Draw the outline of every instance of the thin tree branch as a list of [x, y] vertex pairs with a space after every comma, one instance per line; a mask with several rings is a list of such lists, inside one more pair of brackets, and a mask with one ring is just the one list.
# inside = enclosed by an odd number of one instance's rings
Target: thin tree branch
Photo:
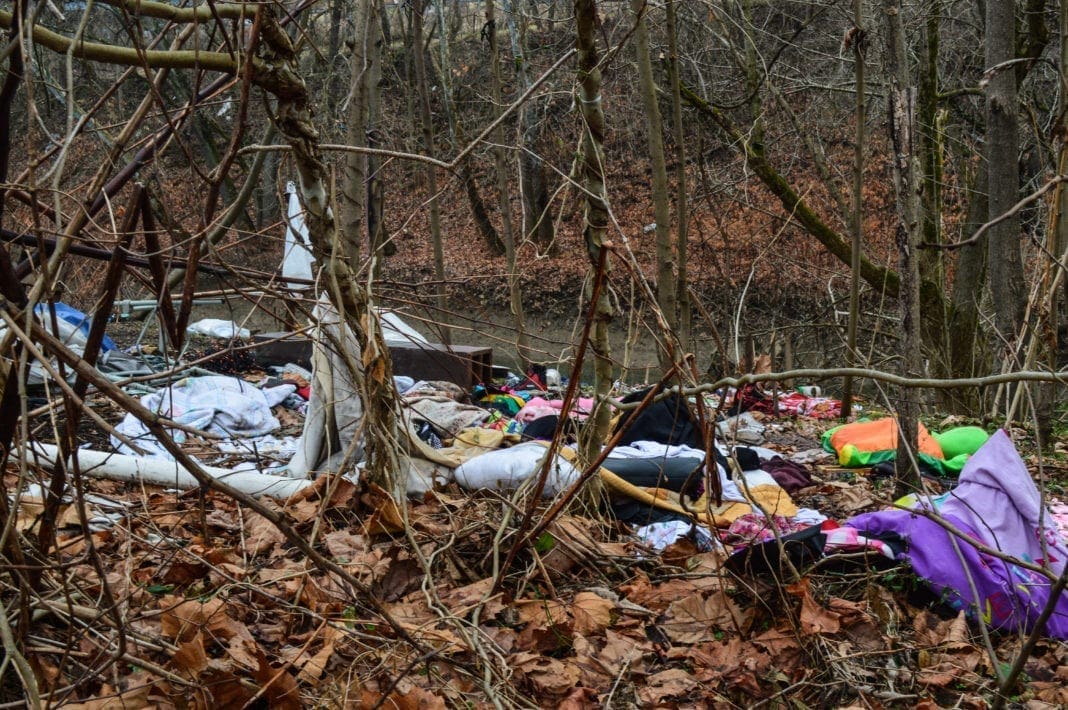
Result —
[[1039, 199], [1057, 185], [1068, 180], [1068, 175], [1059, 175], [1051, 179], [1033, 193], [1022, 199], [1001, 215], [980, 226], [972, 236], [962, 241], [950, 243], [935, 243], [923, 242], [918, 246], [922, 248], [948, 250], [970, 245], [979, 241], [986, 233], [990, 229], [1004, 221], [1018, 214], [1021, 210]]

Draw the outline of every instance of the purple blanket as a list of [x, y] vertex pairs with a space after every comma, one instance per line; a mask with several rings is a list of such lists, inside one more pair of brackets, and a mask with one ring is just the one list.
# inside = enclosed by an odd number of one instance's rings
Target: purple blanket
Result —
[[[901, 556], [908, 559], [917, 575], [926, 580], [953, 608], [965, 608], [973, 615], [978, 608], [985, 622], [996, 628], [1030, 631], [1049, 598], [1050, 584], [1043, 576], [979, 551], [965, 539], [958, 539], [959, 557], [948, 532], [937, 523], [905, 510], [888, 510], [856, 516], [844, 523], [870, 535], [897, 533], [908, 541], [908, 550]], [[985, 545], [1061, 574], [1068, 559], [1068, 548], [1041, 505], [1040, 495], [1025, 465], [1007, 435], [999, 430], [964, 466], [957, 487], [939, 507], [941, 517]], [[1068, 593], [1063, 593], [1046, 625], [1045, 636], [1068, 640]], [[972, 592], [973, 583], [979, 599]]]

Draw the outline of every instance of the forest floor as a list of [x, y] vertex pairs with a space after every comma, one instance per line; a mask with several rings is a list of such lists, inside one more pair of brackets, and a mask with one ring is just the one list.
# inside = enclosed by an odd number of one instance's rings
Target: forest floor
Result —
[[[833, 565], [825, 559], [800, 569], [801, 576], [730, 572], [721, 551], [700, 552], [693, 539], [682, 539], [658, 553], [639, 544], [626, 528], [580, 505], [564, 513], [504, 571], [503, 565], [528, 498], [465, 492], [452, 485], [400, 510], [379, 490], [327, 475], [286, 503], [265, 501], [321, 552], [360, 582], [357, 589], [312, 562], [263, 516], [210, 491], [174, 491], [89, 479], [88, 518], [111, 521], [85, 534], [75, 505], [63, 506], [57, 556], [66, 566], [52, 582], [77, 581], [35, 613], [29, 658], [45, 690], [58, 690], [69, 708], [160, 707], [364, 707], [368, 708], [537, 707], [989, 707], [998, 684], [1024, 643], [1021, 635], [990, 631], [989, 647], [977, 625], [940, 603], [906, 567], [882, 568], [867, 557]], [[843, 471], [829, 458], [812, 468], [815, 484], [795, 494], [795, 501], [839, 519], [890, 504], [891, 490], [862, 471]], [[1068, 706], [1068, 645], [1040, 640], [1008, 696], [1017, 707], [1050, 708]], [[765, 445], [787, 456], [815, 448], [828, 422], [800, 418], [768, 420]], [[121, 615], [124, 654], [113, 671], [102, 675], [94, 670], [114, 649], [116, 611]], [[16, 525], [25, 534], [35, 533], [39, 510], [26, 500]], [[125, 413], [100, 399], [92, 405], [112, 423]], [[290, 416], [279, 435], [300, 433], [300, 422]], [[19, 689], [8, 687], [2, 700], [17, 700]], [[388, 619], [368, 602], [370, 595], [382, 603]], [[1064, 497], [1063, 479], [1050, 487]]]

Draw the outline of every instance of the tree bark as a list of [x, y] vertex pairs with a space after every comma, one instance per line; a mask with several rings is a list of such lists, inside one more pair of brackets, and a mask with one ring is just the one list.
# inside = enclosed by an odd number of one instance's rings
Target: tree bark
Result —
[[[523, 205], [524, 239], [531, 239], [544, 249], [548, 249], [554, 243], [555, 227], [548, 210], [549, 198], [543, 161], [538, 153], [538, 139], [540, 132], [536, 111], [533, 102], [528, 101], [520, 110], [518, 151], [520, 171], [520, 191]], [[527, 53], [526, 26], [519, 0], [510, 0], [508, 20], [519, 94], [525, 92], [531, 83]]]
[[[648, 149], [652, 171], [652, 196], [654, 208], [656, 255], [657, 293], [658, 306], [668, 329], [667, 337], [677, 337], [676, 261], [671, 231], [671, 221], [666, 163], [662, 132], [662, 121], [657, 99], [649, 47], [649, 34], [645, 15], [647, 0], [631, 0], [631, 9], [636, 21], [635, 32], [639, 85], [645, 117]], [[673, 366], [673, 348], [660, 348], [658, 355], [663, 372]]]
[[[367, 144], [368, 95], [373, 63], [376, 59], [373, 48], [376, 16], [374, 0], [357, 0], [354, 16], [354, 32], [350, 62], [350, 78], [345, 121], [345, 144], [355, 146], [363, 146]], [[346, 256], [353, 265], [359, 264], [366, 221], [368, 170], [368, 155], [350, 152], [344, 155], [338, 202], [341, 234], [346, 245]]]
[[[860, 311], [860, 272], [863, 244], [863, 187], [865, 120], [865, 52], [867, 39], [863, 23], [863, 0], [853, 0], [853, 12], [852, 45], [854, 61], [855, 91], [855, 134], [851, 226], [852, 238], [849, 316], [847, 331], [846, 362], [848, 367], [856, 367], [859, 357], [857, 350], [857, 334]], [[841, 401], [841, 419], [845, 422], [852, 413], [853, 379], [847, 376], [843, 383], [843, 395]]]
[[[918, 249], [923, 221], [921, 197], [923, 188], [917, 151], [915, 116], [917, 92], [909, 78], [900, 0], [888, 0], [885, 8], [887, 23], [887, 58], [889, 123], [893, 150], [893, 170], [898, 216], [897, 240], [900, 256], [901, 374], [906, 377], [918, 377], [922, 374], [919, 293], [920, 278]], [[921, 485], [916, 459], [919, 404], [914, 399], [915, 393], [907, 388], [900, 388], [896, 404], [899, 433], [896, 467], [898, 495], [919, 490]]]
[[[986, 86], [986, 117], [987, 121], [986, 152], [988, 171], [989, 220], [1001, 216], [1017, 202], [1019, 193], [1019, 175], [1015, 72], [1010, 68], [995, 71]], [[994, 295], [994, 321], [1001, 347], [999, 361], [1006, 363], [1014, 361], [1021, 345], [1017, 341], [1023, 320], [1026, 296], [1021, 253], [1019, 218], [1014, 216], [1002, 221], [988, 230], [989, 287]], [[1015, 3], [1010, 0], [986, 0], [986, 66], [990, 68], [1015, 58]]]
[[[437, 283], [434, 289], [434, 300], [438, 311], [434, 319], [440, 323], [440, 336], [443, 343], [449, 344], [451, 340], [451, 330], [448, 326], [446, 293], [445, 286], [445, 259], [440, 220], [440, 211], [436, 167], [427, 164], [425, 173], [428, 191], [430, 229], [433, 249], [434, 271]], [[424, 11], [424, 0], [412, 0], [411, 5], [412, 47], [411, 51], [417, 91], [419, 98], [422, 135], [426, 154], [432, 156], [435, 152], [435, 139], [424, 55], [423, 27]]]
[[[981, 373], [988, 364], [984, 348], [980, 346], [982, 331], [980, 327], [980, 305], [986, 274], [987, 244], [988, 237], [984, 234], [978, 242], [961, 248], [957, 260], [948, 308], [947, 326], [950, 372], [953, 377], [969, 377]], [[963, 237], [970, 238], [986, 220], [989, 208], [987, 199], [988, 169], [984, 158], [980, 162], [976, 174], [968, 183], [971, 195], [963, 232]], [[980, 410], [981, 404], [977, 390], [954, 390], [945, 392], [943, 402], [952, 411], [963, 414], [973, 414]]]
[[[525, 317], [517, 261], [517, 251], [510, 197], [507, 163], [504, 147], [505, 138], [503, 124], [493, 130], [493, 152], [499, 210], [501, 217], [501, 233], [505, 256], [510, 307], [516, 331], [516, 351], [519, 362], [525, 371], [532, 358], [525, 326]], [[485, 0], [485, 25], [489, 47], [489, 58], [492, 79], [491, 94], [496, 111], [503, 107], [498, 35], [495, 14], [495, 0]]]
[[[606, 132], [601, 90], [600, 56], [596, 46], [597, 8], [595, 0], [575, 0], [574, 7], [577, 32], [579, 103], [583, 120], [579, 172], [586, 196], [583, 237], [591, 267], [588, 282], [592, 294], [594, 282], [608, 269], [607, 248], [608, 207], [604, 177], [605, 162], [604, 141]], [[613, 378], [609, 333], [613, 312], [606, 285], [599, 289], [595, 310], [591, 341], [595, 357], [595, 403], [583, 436], [581, 453], [584, 461], [594, 461], [608, 434], [611, 412], [605, 399], [611, 390]], [[582, 377], [577, 371], [572, 377]]]
[[676, 0], [666, 0], [667, 41], [669, 54], [667, 64], [672, 106], [672, 129], [675, 146], [676, 214], [676, 238], [677, 276], [676, 297], [678, 309], [677, 325], [679, 340], [685, 352], [690, 349], [692, 318], [688, 279], [688, 237], [689, 217], [687, 187], [685, 137], [683, 120], [677, 39]]

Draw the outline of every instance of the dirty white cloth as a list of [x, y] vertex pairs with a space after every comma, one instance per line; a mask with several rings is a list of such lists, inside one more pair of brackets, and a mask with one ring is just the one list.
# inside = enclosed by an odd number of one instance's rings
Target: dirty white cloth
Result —
[[269, 434], [259, 437], [237, 439], [221, 442], [217, 445], [218, 450], [223, 453], [240, 455], [258, 458], [267, 458], [288, 462], [295, 452], [298, 441], [297, 437], [289, 436], [279, 438]]
[[[527, 481], [537, 476], [548, 449], [540, 443], [530, 442], [505, 449], [498, 449], [475, 457], [458, 466], [454, 472], [455, 480], [463, 487], [470, 490], [484, 489], [505, 490], [514, 490]], [[542, 497], [551, 497], [566, 489], [578, 479], [580, 472], [559, 454], [552, 463]]]
[[710, 533], [706, 527], [679, 520], [670, 520], [648, 524], [635, 529], [635, 534], [642, 544], [660, 553], [670, 545], [687, 536], [693, 531], [693, 539], [698, 550], [704, 552], [723, 547]]
[[[284, 279], [292, 278], [310, 280], [314, 278], [314, 263], [308, 231], [304, 221], [304, 213], [297, 194], [295, 182], [288, 182], [286, 187], [287, 197], [287, 214], [284, 251], [282, 269]], [[293, 290], [302, 290], [310, 288], [307, 284], [288, 282], [288, 287]]]
[[349, 371], [350, 362], [358, 367], [362, 362], [361, 349], [353, 333], [341, 321], [336, 310], [323, 294], [314, 310], [312, 320], [317, 325], [312, 335], [315, 344], [312, 357], [313, 382], [303, 430], [294, 455], [289, 464], [290, 475], [296, 477], [335, 467], [352, 448], [352, 463], [362, 462], [364, 455], [364, 444], [361, 424], [364, 413], [362, 400]]
[[[228, 438], [237, 437], [259, 437], [277, 429], [280, 425], [270, 409], [293, 391], [293, 385], [288, 385], [262, 390], [237, 378], [219, 375], [215, 376], [185, 378], [168, 387], [142, 397], [141, 402], [146, 408], [184, 425]], [[174, 460], [140, 420], [132, 414], [128, 414], [115, 429], [133, 441], [149, 455]], [[111, 440], [116, 450], [124, 454], [139, 455], [112, 435]], [[171, 434], [179, 444], [186, 440], [186, 432], [174, 429]]]
[[739, 415], [725, 420], [717, 424], [717, 430], [720, 437], [730, 443], [736, 442], [745, 444], [758, 445], [764, 442], [764, 436], [765, 426], [760, 422], [749, 412], [744, 412]]
[[205, 318], [188, 325], [186, 332], [211, 337], [228, 339], [237, 338], [245, 340], [251, 338], [251, 333], [248, 329], [240, 327], [232, 321], [223, 319]]

